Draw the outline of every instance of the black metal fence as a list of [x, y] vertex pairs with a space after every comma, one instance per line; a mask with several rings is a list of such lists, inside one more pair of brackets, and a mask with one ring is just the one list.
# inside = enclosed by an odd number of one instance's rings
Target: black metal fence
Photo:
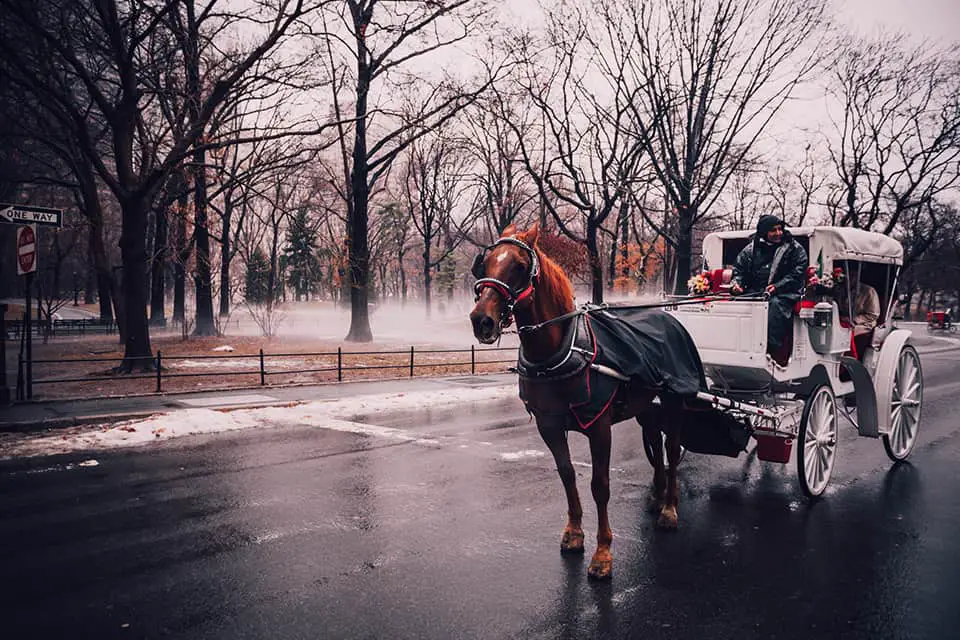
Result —
[[[103, 323], [98, 319], [57, 319], [47, 324], [44, 320], [31, 322], [31, 333], [35, 336], [47, 335], [51, 337], [77, 335], [109, 335], [118, 333], [118, 327], [115, 322]], [[7, 333], [10, 338], [20, 339], [24, 329], [24, 324], [22, 320], [7, 321]]]
[[[33, 386], [73, 383], [113, 382], [118, 383], [130, 380], [154, 380], [153, 391], [162, 393], [164, 381], [177, 378], [218, 377], [245, 377], [254, 378], [250, 386], [266, 386], [271, 376], [321, 373], [336, 374], [336, 381], [341, 382], [347, 377], [357, 380], [366, 378], [349, 375], [357, 371], [395, 370], [402, 375], [415, 376], [417, 369], [444, 367], [458, 369], [476, 375], [479, 366], [513, 364], [517, 358], [502, 359], [492, 355], [504, 352], [516, 352], [516, 347], [502, 347], [459, 349], [417, 349], [412, 346], [407, 350], [383, 351], [344, 351], [341, 347], [334, 352], [292, 353], [265, 353], [261, 348], [257, 354], [235, 354], [213, 355], [204, 354], [166, 356], [159, 349], [155, 355], [141, 358], [139, 362], [114, 358], [34, 359], [32, 367], [27, 367], [22, 355], [18, 367], [17, 400], [33, 399]], [[116, 369], [123, 365], [133, 365], [134, 369], [153, 369], [145, 372], [124, 374], [70, 375], [36, 378], [27, 372], [47, 367], [60, 371], [73, 366], [93, 363], [113, 364]], [[226, 361], [238, 363], [236, 367], [212, 367], [207, 371], [187, 372], [172, 369], [176, 362], [193, 361]], [[318, 358], [317, 366], [295, 367], [283, 367], [284, 360]], [[356, 362], [355, 358], [372, 358], [390, 359], [389, 363]], [[464, 358], [442, 359], [448, 356], [461, 354]], [[249, 365], [242, 368], [242, 361], [246, 361]]]

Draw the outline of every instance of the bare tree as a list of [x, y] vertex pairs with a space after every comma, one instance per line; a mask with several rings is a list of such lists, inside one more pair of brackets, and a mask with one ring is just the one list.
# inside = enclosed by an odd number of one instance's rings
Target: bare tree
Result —
[[[146, 310], [148, 290], [146, 244], [148, 212], [157, 193], [167, 178], [188, 156], [197, 154], [208, 122], [251, 68], [281, 42], [296, 23], [318, 5], [306, 0], [275, 0], [260, 2], [229, 15], [234, 30], [250, 24], [254, 35], [233, 50], [228, 63], [218, 68], [208, 91], [188, 93], [198, 103], [183, 111], [184, 125], [161, 132], [149, 126], [159, 109], [159, 97], [164, 91], [181, 92], [178, 76], [158, 72], [157, 67], [171, 68], [171, 62], [190, 55], [192, 50], [170, 48], [169, 30], [175, 30], [177, 16], [195, 4], [190, 0], [170, 0], [166, 2], [99, 0], [72, 3], [59, 0], [0, 0], [8, 24], [12, 22], [42, 45], [72, 92], [82, 92], [86, 99], [77, 101], [73, 94], [60, 90], [43, 95], [66, 113], [84, 153], [118, 201], [122, 212], [121, 254], [123, 261], [122, 288], [126, 319], [123, 371], [153, 366]], [[12, 61], [40, 95], [48, 79], [36, 65], [32, 51], [5, 39], [0, 51]], [[81, 109], [86, 104], [94, 104], [114, 152], [111, 159], [103, 158], [89, 128], [89, 115]], [[209, 0], [196, 17], [227, 15]], [[166, 78], [170, 82], [160, 87], [149, 84], [153, 78]]]
[[[601, 227], [642, 173], [643, 143], [626, 133], [634, 115], [632, 90], [627, 81], [627, 60], [636, 55], [636, 38], [621, 39], [611, 31], [600, 28], [586, 10], [563, 3], [560, 8], [548, 11], [544, 45], [529, 37], [516, 38], [515, 56], [519, 66], [514, 78], [516, 86], [544, 123], [545, 162], [531, 146], [518, 123], [507, 109], [512, 101], [500, 91], [501, 119], [511, 127], [519, 143], [524, 165], [537, 187], [541, 200], [563, 234], [586, 247], [590, 262], [593, 302], [602, 302], [604, 282], [598, 234]], [[561, 213], [562, 204], [577, 213], [574, 225]]]
[[[930, 205], [960, 181], [960, 45], [943, 48], [931, 45], [909, 46], [902, 35], [866, 41], [851, 38], [844, 42], [838, 64], [832, 69], [828, 91], [835, 100], [834, 130], [827, 140], [829, 155], [837, 180], [828, 201], [835, 223], [873, 230], [889, 235], [897, 229], [907, 214], [926, 215], [936, 210]], [[916, 218], [910, 223], [916, 229]]]
[[[798, 3], [791, 0], [664, 0], [658, 3], [636, 3], [629, 0], [600, 0], [600, 12], [609, 28], [623, 40], [635, 39], [638, 43], [634, 53], [626, 61], [636, 92], [632, 95], [637, 117], [633, 130], [648, 152], [655, 174], [671, 207], [676, 210], [676, 232], [662, 235], [676, 250], [677, 271], [676, 292], [686, 292], [686, 275], [691, 269], [693, 228], [708, 212], [774, 115], [817, 65], [822, 51], [817, 41], [825, 32], [825, 0]], [[649, 113], [661, 116], [650, 120]]]
[[[369, 228], [370, 194], [398, 156], [412, 143], [476, 100], [490, 86], [491, 78], [468, 87], [450, 77], [431, 82], [424, 77], [417, 83], [421, 90], [414, 118], [400, 118], [390, 95], [378, 100], [377, 90], [409, 92], [411, 85], [406, 69], [415, 61], [422, 62], [430, 56], [466, 40], [481, 27], [488, 8], [483, 0], [452, 0], [445, 2], [430, 0], [346, 0], [344, 12], [340, 16], [348, 36], [329, 40], [340, 45], [339, 54], [330, 51], [331, 59], [342, 54], [352, 69], [353, 135], [352, 151], [348, 157], [344, 146], [344, 174], [348, 179], [347, 229], [351, 304], [351, 324], [346, 340], [361, 342], [372, 341], [368, 309], [370, 273]], [[378, 113], [376, 123], [371, 117]]]
[[[530, 136], [533, 112], [526, 112], [522, 101], [518, 100], [512, 105], [508, 96], [501, 93], [502, 101], [482, 100], [465, 111], [463, 120], [466, 132], [464, 138], [465, 148], [474, 160], [471, 171], [474, 197], [471, 210], [481, 221], [480, 238], [470, 238], [473, 243], [480, 246], [488, 244], [508, 226], [516, 222], [521, 212], [537, 201], [539, 194], [524, 166], [518, 135]], [[515, 128], [508, 125], [508, 120], [518, 124]], [[530, 139], [529, 145], [532, 149], [536, 142]]]
[[460, 144], [450, 138], [445, 130], [439, 130], [409, 146], [405, 166], [403, 185], [405, 202], [422, 247], [421, 273], [423, 277], [423, 288], [425, 308], [428, 318], [432, 309], [432, 272], [452, 255], [462, 236], [455, 242], [450, 232], [452, 218], [460, 200], [466, 176], [465, 169], [469, 159]]

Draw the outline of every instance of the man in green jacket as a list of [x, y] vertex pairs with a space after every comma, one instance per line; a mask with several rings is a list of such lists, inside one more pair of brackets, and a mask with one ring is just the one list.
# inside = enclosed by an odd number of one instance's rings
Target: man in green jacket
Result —
[[762, 215], [759, 220], [756, 232], [749, 243], [738, 255], [734, 269], [732, 288], [734, 294], [765, 294], [769, 295], [767, 353], [776, 353], [783, 345], [791, 326], [794, 305], [802, 296], [808, 259], [806, 252], [785, 228], [784, 222], [774, 215]]

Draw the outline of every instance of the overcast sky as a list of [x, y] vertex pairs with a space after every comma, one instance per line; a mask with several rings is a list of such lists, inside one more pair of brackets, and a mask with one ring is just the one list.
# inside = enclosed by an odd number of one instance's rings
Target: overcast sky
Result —
[[866, 36], [879, 30], [894, 31], [902, 30], [919, 39], [931, 38], [949, 42], [960, 42], [960, 0], [835, 0], [835, 6], [839, 17]]

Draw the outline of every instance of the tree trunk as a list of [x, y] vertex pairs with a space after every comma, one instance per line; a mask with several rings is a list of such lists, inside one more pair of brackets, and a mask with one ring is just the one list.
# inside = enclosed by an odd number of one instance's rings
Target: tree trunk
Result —
[[124, 359], [120, 369], [123, 373], [135, 370], [147, 371], [154, 369], [153, 364], [147, 315], [147, 261], [146, 248], [147, 222], [146, 199], [141, 197], [130, 197], [120, 201], [123, 223], [120, 245], [123, 264], [122, 291], [125, 330], [124, 343]]
[[607, 277], [607, 289], [613, 291], [617, 271], [616, 268], [616, 262], [619, 251], [618, 243], [615, 235], [611, 243], [609, 254]]
[[907, 285], [905, 293], [906, 301], [904, 305], [904, 321], [910, 321], [912, 317], [912, 302], [915, 290], [915, 284], [911, 282]]
[[430, 261], [431, 261], [431, 254], [429, 242], [427, 242], [422, 256], [423, 260], [424, 297], [425, 305], [426, 317], [430, 319], [432, 308], [432, 281]]
[[84, 287], [84, 305], [91, 305], [96, 302], [97, 282], [97, 276], [93, 254], [88, 241], [88, 267], [86, 271], [86, 277]]
[[190, 246], [186, 237], [186, 213], [189, 197], [185, 179], [182, 183], [183, 189], [178, 196], [179, 212], [176, 222], [176, 259], [174, 263], [174, 298], [173, 321], [181, 326], [185, 321], [185, 298], [186, 264], [190, 254]]
[[[114, 305], [117, 291], [103, 238], [103, 213], [92, 167], [81, 162], [78, 166], [78, 177], [82, 199], [86, 216], [90, 224], [88, 240], [91, 259], [98, 290], [100, 310], [100, 323], [109, 324], [120, 320], [121, 314], [114, 315]], [[124, 328], [120, 323], [121, 334]]]
[[222, 219], [221, 246], [220, 287], [219, 304], [219, 315], [224, 318], [230, 315], [230, 286], [231, 282], [230, 277], [230, 268], [232, 257], [231, 253], [232, 249], [230, 241], [230, 227], [232, 215], [232, 204], [228, 197], [224, 207]]
[[357, 82], [357, 99], [355, 109], [355, 137], [353, 153], [353, 169], [351, 173], [351, 184], [354, 207], [348, 216], [348, 237], [351, 314], [351, 325], [345, 340], [355, 342], [370, 342], [373, 338], [369, 320], [368, 293], [369, 256], [368, 237], [368, 212], [369, 198], [367, 146], [366, 134], [368, 93], [371, 79], [371, 74], [365, 42], [361, 31], [357, 37], [358, 69]]
[[684, 295], [688, 294], [687, 281], [692, 272], [692, 257], [693, 223], [696, 212], [691, 206], [681, 206], [678, 211], [678, 218], [675, 277], [676, 281], [674, 291], [677, 295]]
[[626, 293], [626, 283], [629, 282], [630, 274], [629, 245], [629, 235], [628, 204], [624, 201], [621, 205], [620, 228], [621, 233], [620, 244], [621, 270], [620, 275], [623, 280], [625, 289], [624, 293]]
[[599, 254], [597, 238], [598, 229], [596, 225], [588, 222], [587, 228], [586, 241], [591, 274], [592, 290], [592, 301], [596, 304], [602, 304], [603, 300], [603, 271], [601, 258]]
[[207, 213], [207, 193], [205, 175], [205, 152], [201, 149], [194, 152], [193, 161], [195, 166], [194, 177], [194, 217], [196, 245], [196, 288], [195, 292], [196, 308], [196, 325], [194, 333], [199, 336], [216, 336], [216, 327], [214, 323], [210, 257], [210, 246]]
[[99, 299], [100, 319], [101, 324], [110, 324], [114, 322], [113, 303], [113, 283], [110, 267], [107, 258], [102, 233], [102, 221], [95, 222], [91, 219], [89, 234], [89, 239], [93, 264], [97, 285]]
[[407, 277], [403, 263], [405, 252], [401, 251], [398, 256], [400, 287], [401, 306], [406, 304], [408, 293]]
[[165, 273], [167, 249], [167, 236], [168, 212], [170, 200], [166, 198], [156, 210], [156, 222], [153, 260], [151, 264], [151, 288], [150, 311], [150, 326], [166, 327], [165, 310]]

